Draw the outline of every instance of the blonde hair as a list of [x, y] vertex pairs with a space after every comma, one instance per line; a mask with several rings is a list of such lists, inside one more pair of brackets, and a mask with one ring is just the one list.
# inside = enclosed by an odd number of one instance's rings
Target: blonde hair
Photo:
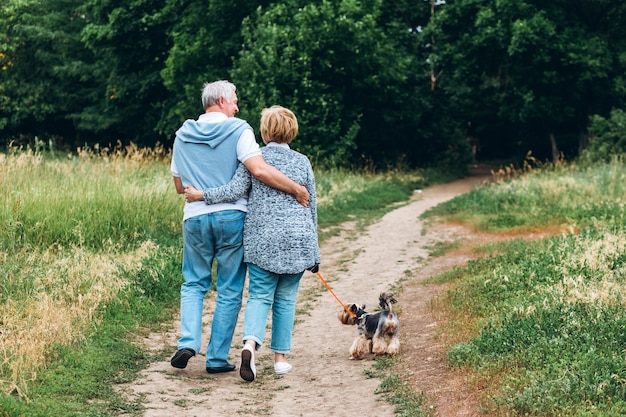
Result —
[[275, 105], [269, 108], [263, 109], [261, 113], [260, 130], [262, 139], [266, 143], [272, 142], [289, 144], [298, 134], [298, 124], [297, 119], [292, 111], [284, 107]]

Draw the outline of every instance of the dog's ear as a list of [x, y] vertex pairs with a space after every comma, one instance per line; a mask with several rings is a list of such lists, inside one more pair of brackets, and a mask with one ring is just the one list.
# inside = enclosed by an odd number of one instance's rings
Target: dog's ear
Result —
[[358, 310], [358, 306], [355, 304], [349, 304], [349, 308], [351, 312], [356, 313]]

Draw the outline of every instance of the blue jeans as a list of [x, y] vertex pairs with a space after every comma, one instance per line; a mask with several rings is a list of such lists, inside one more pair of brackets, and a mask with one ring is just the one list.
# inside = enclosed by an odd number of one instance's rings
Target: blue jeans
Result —
[[246, 267], [243, 261], [243, 230], [245, 213], [237, 210], [227, 210], [198, 216], [187, 219], [183, 225], [183, 265], [182, 270], [184, 281], [181, 287], [181, 328], [182, 336], [178, 342], [178, 349], [190, 348], [199, 353], [201, 340], [203, 303], [206, 294], [212, 286], [212, 260], [217, 259], [217, 278], [216, 282], [217, 294], [216, 305], [212, 321], [210, 341], [207, 346], [206, 355], [206, 366], [217, 367], [226, 365], [235, 328], [242, 303], [242, 298], [246, 272]]
[[295, 314], [296, 300], [300, 280], [304, 272], [293, 274], [276, 274], [265, 270], [253, 264], [248, 264], [249, 282], [249, 297], [247, 301], [244, 319], [243, 340], [254, 340], [257, 344], [257, 349], [263, 344], [267, 319], [270, 307], [272, 310], [271, 341], [270, 348], [271, 352], [286, 354], [290, 353]]

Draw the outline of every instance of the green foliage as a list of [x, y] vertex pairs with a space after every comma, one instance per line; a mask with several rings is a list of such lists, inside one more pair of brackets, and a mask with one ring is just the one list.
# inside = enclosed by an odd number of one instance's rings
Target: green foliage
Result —
[[591, 119], [590, 132], [592, 136], [589, 144], [582, 154], [580, 160], [586, 162], [609, 162], [612, 158], [626, 153], [626, 111], [619, 109], [612, 110], [609, 119], [595, 114]]
[[489, 231], [496, 231], [509, 229], [534, 230], [574, 230], [592, 225], [597, 221], [620, 227], [626, 223], [626, 216], [621, 199], [624, 191], [621, 184], [625, 179], [624, 162], [617, 160], [609, 164], [580, 167], [573, 165], [549, 165], [540, 170], [530, 171], [519, 178], [508, 181], [504, 180], [478, 187], [465, 195], [460, 196], [433, 209], [425, 215], [444, 214], [458, 220], [465, 220], [475, 224], [478, 229]]
[[160, 309], [161, 304], [172, 306], [176, 305], [179, 298], [179, 289], [182, 282], [182, 247], [176, 246], [179, 242], [179, 239], [173, 239], [170, 246], [165, 247], [153, 256], [143, 261], [140, 270], [134, 273], [133, 288], [135, 292], [136, 301], [133, 309], [140, 311], [145, 315], [149, 313], [154, 316], [157, 322], [163, 319]]
[[454, 345], [449, 349], [447, 355], [447, 359], [448, 363], [452, 366], [456, 366], [471, 365], [473, 366], [478, 365], [478, 362], [480, 359], [479, 353], [477, 348], [474, 344], [465, 342], [461, 342]]
[[[168, 164], [162, 160], [155, 163], [142, 159], [141, 151], [134, 154], [132, 146], [127, 157], [106, 156], [93, 158], [85, 152], [79, 156], [68, 155], [66, 159], [25, 152], [12, 159], [15, 166], [7, 168], [4, 176], [8, 191], [4, 205], [0, 209], [0, 223], [5, 224], [3, 234], [12, 237], [3, 241], [0, 247], [9, 250], [17, 250], [23, 247], [39, 247], [79, 245], [94, 250], [100, 250], [110, 246], [110, 242], [123, 246], [132, 246], [149, 239], [160, 240], [172, 235], [179, 227], [180, 200], [171, 191], [171, 177]], [[12, 175], [19, 171], [21, 175]]]
[[71, 126], [79, 120], [79, 114], [92, 96], [90, 90], [97, 82], [93, 66], [93, 56], [81, 45], [80, 34], [86, 20], [78, 8], [83, 2], [79, 0], [50, 0], [43, 8], [40, 1], [9, 1], [0, 6], [0, 20], [4, 29], [0, 34], [0, 46], [2, 67], [0, 73], [0, 129], [6, 129], [3, 140], [7, 140], [6, 131], [15, 135], [24, 134], [31, 136], [46, 134], [59, 135], [73, 135]]
[[622, 311], [620, 290], [611, 291], [610, 285], [623, 285], [623, 273], [626, 269], [626, 259], [623, 255], [624, 235], [618, 236], [619, 246], [606, 257], [605, 247], [595, 245], [606, 231], [584, 237], [568, 236], [526, 244], [520, 242], [499, 247], [504, 254], [480, 261], [482, 273], [465, 279], [452, 296], [456, 302], [463, 300], [463, 308], [482, 318], [484, 323], [479, 335], [468, 343], [460, 343], [449, 350], [449, 358], [452, 364], [459, 365], [467, 364], [479, 368], [498, 368], [506, 376], [496, 402], [520, 413], [546, 414], [560, 409], [567, 409], [586, 400], [591, 404], [606, 404], [610, 398], [624, 399], [626, 392], [618, 376], [626, 364], [621, 353], [626, 337], [624, 330], [626, 318]]
[[501, 218], [497, 211], [509, 210], [516, 221], [504, 221], [497, 226], [498, 230], [510, 230], [521, 224], [523, 228], [548, 230], [556, 224], [569, 231], [580, 230], [577, 234], [562, 234], [529, 241], [518, 239], [482, 246], [487, 255], [446, 276], [447, 281], [454, 280], [454, 288], [446, 295], [446, 302], [454, 312], [455, 323], [450, 323], [450, 329], [463, 327], [475, 329], [468, 338], [450, 347], [447, 359], [452, 366], [473, 368], [479, 376], [489, 378], [497, 373], [501, 378], [487, 406], [490, 411], [513, 415], [617, 416], [624, 412], [626, 401], [623, 346], [626, 341], [626, 315], [623, 308], [626, 273], [626, 226], [623, 203], [624, 185], [622, 162], [614, 161], [609, 164], [583, 167], [574, 166], [537, 170], [519, 178], [482, 187], [452, 202], [440, 212], [457, 218], [484, 225]]
[[[242, 97], [248, 104], [242, 108], [243, 117], [257, 126], [262, 108], [278, 103], [292, 109], [299, 118], [300, 134], [294, 146], [309, 156], [319, 165], [335, 167], [361, 163], [364, 156], [378, 164], [387, 162], [393, 166], [404, 158], [412, 165], [416, 160], [415, 143], [422, 139], [416, 136], [417, 124], [406, 117], [406, 109], [422, 108], [422, 99], [416, 94], [408, 94], [407, 89], [415, 88], [415, 60], [398, 41], [408, 42], [405, 27], [401, 30], [396, 25], [385, 28], [381, 21], [382, 1], [355, 2], [351, 0], [333, 2], [324, 0], [302, 6], [295, 2], [275, 3], [265, 9], [259, 8], [256, 14], [245, 20], [243, 28], [244, 45], [232, 73], [234, 80], [242, 86]], [[394, 113], [380, 110], [385, 108], [395, 108]], [[383, 145], [383, 138], [393, 138]]]
[[84, 416], [116, 416], [120, 411], [131, 412], [141, 410], [142, 406], [138, 403], [130, 403], [115, 393], [113, 385], [131, 381], [137, 377], [137, 371], [147, 365], [148, 359], [145, 353], [128, 340], [127, 331], [136, 327], [140, 320], [145, 323], [149, 318], [144, 316], [142, 310], [132, 310], [125, 303], [115, 302], [109, 307], [109, 311], [115, 312], [114, 316], [98, 327], [98, 331], [88, 336], [83, 343], [70, 346], [57, 346], [54, 360], [39, 373], [37, 381], [31, 385], [29, 402], [25, 403], [14, 397], [0, 397], [0, 403], [16, 410], [7, 416], [19, 416], [28, 409], [27, 415], [34, 417], [86, 415]]
[[370, 378], [378, 378], [382, 380], [376, 391], [376, 394], [383, 394], [387, 401], [395, 405], [394, 416], [401, 417], [432, 417], [432, 410], [426, 407], [426, 403], [424, 395], [416, 392], [409, 386], [404, 385], [400, 377], [394, 373], [390, 373], [385, 371], [394, 364], [395, 360], [392, 358], [378, 358], [372, 368], [363, 372]]
[[156, 135], [157, 126], [164, 110], [164, 102], [167, 96], [160, 73], [163, 68], [170, 46], [167, 30], [176, 18], [165, 9], [168, 0], [113, 0], [105, 2], [98, 0], [86, 0], [83, 9], [89, 19], [82, 32], [82, 42], [97, 57], [96, 72], [102, 75], [101, 84], [93, 93], [95, 96], [89, 106], [84, 109], [78, 129], [92, 132], [106, 132], [115, 138], [107, 143], [115, 143], [121, 138], [124, 144], [134, 143], [143, 146], [153, 146], [163, 138]]
[[549, 138], [552, 133], [566, 155], [577, 155], [580, 136], [584, 134], [591, 114], [604, 113], [613, 105], [623, 100], [624, 61], [621, 57], [625, 38], [616, 29], [617, 25], [624, 25], [624, 5], [606, 0], [592, 3], [582, 1], [541, 3], [534, 1], [485, 1], [462, 0], [441, 7], [441, 12], [435, 13], [425, 30], [437, 42], [430, 59], [437, 71], [447, 74], [438, 85], [449, 95], [451, 102], [459, 104], [458, 110], [475, 124], [481, 143], [481, 153], [495, 155], [506, 150], [522, 154], [530, 150], [541, 158], [549, 157], [551, 150]]
[[[170, 136], [185, 119], [195, 118], [204, 111], [201, 105], [200, 95], [204, 83], [222, 79], [230, 79], [233, 68], [233, 61], [238, 54], [242, 44], [242, 21], [259, 7], [263, 7], [269, 4], [269, 0], [255, 1], [243, 1], [213, 0], [209, 2], [202, 0], [167, 0], [164, 13], [176, 17], [167, 30], [171, 45], [161, 75], [169, 94], [163, 110], [163, 117], [158, 123], [157, 128], [162, 135]], [[242, 109], [247, 107], [246, 101], [247, 97], [243, 96], [240, 102]], [[242, 92], [247, 84], [247, 79], [237, 86]]]
[[[0, 396], [0, 407], [11, 417], [25, 415], [34, 417], [87, 415], [100, 416], [115, 416], [120, 412], [137, 413], [143, 409], [139, 402], [130, 402], [117, 394], [114, 389], [115, 384], [126, 383], [136, 379], [138, 371], [146, 366], [149, 358], [133, 340], [131, 334], [136, 333], [139, 328], [154, 328], [171, 319], [172, 307], [178, 303], [181, 279], [180, 246], [165, 248], [143, 262], [139, 271], [129, 271], [124, 278], [133, 284], [107, 305], [103, 305], [91, 324], [89, 332], [71, 344], [54, 346], [47, 365], [37, 371], [37, 378], [30, 383], [27, 391], [20, 391], [25, 398], [16, 395]], [[1, 291], [13, 298], [23, 296], [13, 289], [4, 287]], [[37, 295], [53, 292], [38, 288]]]
[[372, 0], [313, 1], [303, 5], [295, 1], [111, 0], [4, 0], [0, 12], [0, 146], [32, 144], [38, 138], [52, 139], [60, 149], [68, 149], [97, 144], [170, 144], [174, 132], [184, 120], [202, 113], [199, 96], [203, 83], [217, 79], [234, 79], [240, 90], [242, 114], [256, 127], [261, 108], [278, 103], [293, 109], [301, 121], [301, 137], [294, 145], [313, 158], [317, 167], [459, 167], [469, 162], [468, 132], [479, 144], [478, 159], [519, 157], [531, 150], [540, 157], [575, 156], [584, 146], [591, 115], [607, 118], [611, 108], [623, 108], [626, 89], [624, 20], [626, 5], [611, 0], [538, 2], [531, 0], [428, 2]]

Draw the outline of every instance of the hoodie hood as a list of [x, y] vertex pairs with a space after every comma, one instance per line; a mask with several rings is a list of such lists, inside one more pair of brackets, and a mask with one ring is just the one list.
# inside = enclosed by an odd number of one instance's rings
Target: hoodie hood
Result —
[[232, 117], [217, 123], [212, 123], [194, 120], [186, 120], [179, 130], [176, 133], [176, 139], [188, 143], [206, 144], [214, 148], [235, 134], [237, 140], [244, 129], [253, 129], [246, 121], [238, 118]]

